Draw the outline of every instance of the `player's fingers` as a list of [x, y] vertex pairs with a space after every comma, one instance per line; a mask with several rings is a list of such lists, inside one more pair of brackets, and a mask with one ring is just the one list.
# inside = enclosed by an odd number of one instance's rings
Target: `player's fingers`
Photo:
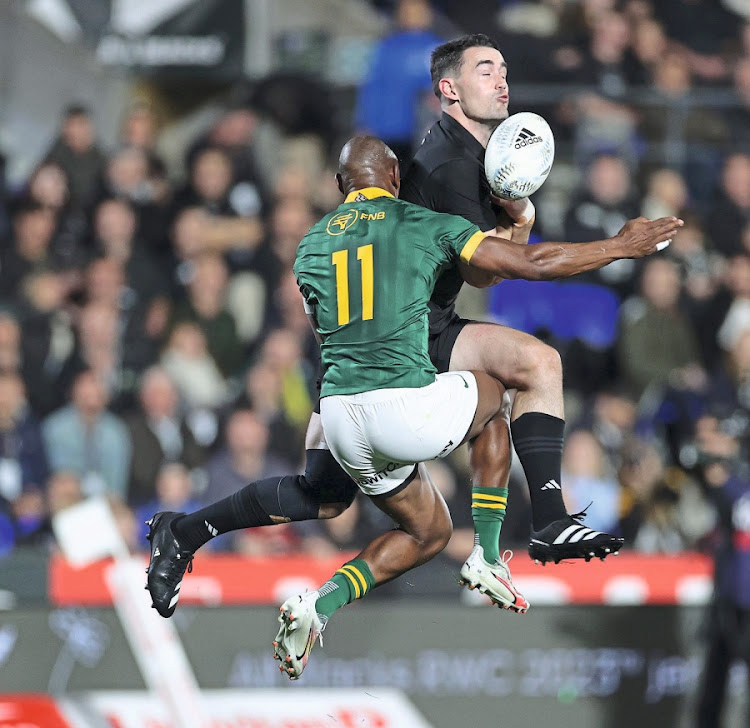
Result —
[[676, 230], [684, 224], [682, 220], [678, 218], [670, 216], [671, 217], [666, 217], [660, 218], [652, 222], [653, 230], [669, 229]]
[[664, 222], [660, 221], [655, 221], [648, 231], [647, 236], [653, 240], [665, 240], [671, 238], [678, 231], [681, 222], [676, 219], [664, 219]]

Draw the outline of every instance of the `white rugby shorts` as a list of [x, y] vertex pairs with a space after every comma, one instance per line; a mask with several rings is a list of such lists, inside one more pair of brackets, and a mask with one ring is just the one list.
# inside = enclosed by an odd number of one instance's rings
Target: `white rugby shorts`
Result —
[[372, 496], [395, 492], [413, 479], [417, 463], [446, 456], [462, 443], [471, 426], [478, 404], [477, 384], [473, 374], [467, 370], [438, 374], [434, 382], [422, 388], [381, 389], [352, 395], [333, 395], [322, 398], [320, 404], [322, 422], [328, 446], [336, 459], [365, 494]]

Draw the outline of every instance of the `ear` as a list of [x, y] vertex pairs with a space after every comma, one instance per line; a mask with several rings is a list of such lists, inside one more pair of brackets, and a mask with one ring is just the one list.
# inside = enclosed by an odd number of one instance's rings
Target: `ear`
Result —
[[454, 80], [450, 78], [443, 78], [438, 82], [438, 87], [443, 97], [451, 101], [458, 101], [458, 94], [456, 89]]
[[395, 190], [396, 197], [398, 197], [400, 186], [400, 170], [399, 163], [395, 162], [391, 170], [390, 176], [390, 180], [392, 185]]
[[342, 195], [346, 196], [346, 194], [343, 183], [343, 179], [340, 173], [337, 172], [335, 175], [336, 183], [338, 188]]

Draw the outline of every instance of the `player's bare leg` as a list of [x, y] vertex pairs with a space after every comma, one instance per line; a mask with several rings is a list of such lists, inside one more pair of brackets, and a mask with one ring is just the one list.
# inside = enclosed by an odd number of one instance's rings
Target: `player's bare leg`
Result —
[[279, 620], [281, 625], [274, 641], [274, 656], [280, 663], [279, 669], [291, 679], [299, 678], [306, 665], [312, 648], [324, 629], [331, 615], [342, 606], [365, 596], [374, 587], [387, 582], [431, 559], [447, 545], [452, 533], [452, 524], [447, 506], [437, 489], [417, 472], [412, 481], [401, 491], [393, 495], [372, 496], [372, 501], [399, 525], [398, 529], [388, 531], [374, 540], [355, 558], [344, 564], [319, 590], [292, 597], [283, 603]]
[[[588, 529], [581, 524], [581, 514], [569, 517], [563, 504], [561, 485], [561, 463], [563, 442], [564, 416], [561, 361], [558, 351], [527, 334], [501, 325], [477, 323], [465, 326], [459, 334], [453, 347], [450, 365], [451, 370], [476, 369], [487, 373], [517, 391], [511, 415], [511, 431], [515, 448], [527, 477], [532, 509], [532, 536], [528, 553], [542, 563], [570, 558], [605, 558], [608, 554], [617, 552], [623, 543], [622, 539]], [[503, 468], [504, 450], [489, 445], [483, 453], [485, 469]]]
[[470, 440], [470, 463], [472, 471], [472, 514], [475, 532], [475, 546], [461, 569], [461, 584], [471, 589], [478, 589], [500, 607], [523, 613], [529, 608], [528, 602], [513, 584], [508, 564], [513, 552], [507, 551], [501, 556], [499, 549], [499, 538], [506, 509], [511, 456], [509, 432], [506, 417], [507, 395], [498, 381], [480, 372], [474, 372], [478, 385], [479, 401], [491, 402], [492, 407], [496, 406], [495, 396], [499, 391], [503, 394], [501, 407], [483, 427], [477, 436]]

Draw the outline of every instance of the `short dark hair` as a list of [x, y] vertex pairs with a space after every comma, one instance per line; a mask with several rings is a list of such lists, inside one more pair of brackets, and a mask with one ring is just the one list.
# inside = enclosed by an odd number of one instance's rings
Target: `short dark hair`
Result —
[[91, 112], [88, 107], [81, 103], [76, 102], [68, 105], [64, 108], [62, 116], [64, 120], [76, 117], [84, 117], [91, 118]]
[[442, 97], [439, 88], [439, 81], [448, 75], [460, 73], [464, 51], [473, 47], [489, 47], [499, 51], [499, 46], [493, 39], [484, 34], [477, 33], [462, 36], [458, 38], [444, 43], [436, 47], [431, 54], [431, 63], [430, 68], [433, 90], [438, 99]]
[[45, 210], [45, 207], [39, 202], [27, 196], [24, 196], [11, 202], [9, 212], [14, 220], [19, 220], [23, 217]]

